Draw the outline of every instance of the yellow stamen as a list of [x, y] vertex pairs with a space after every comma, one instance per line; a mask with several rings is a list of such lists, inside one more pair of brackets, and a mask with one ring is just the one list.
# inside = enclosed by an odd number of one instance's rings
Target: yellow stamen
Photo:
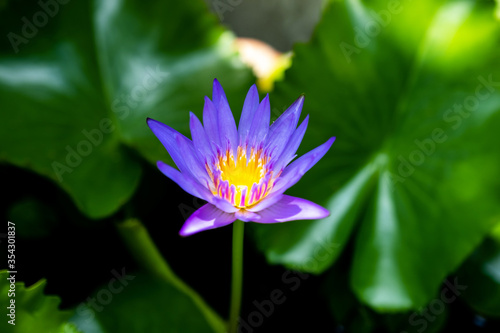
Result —
[[[226, 199], [237, 208], [246, 208], [255, 204], [263, 198], [270, 190], [272, 186], [272, 181], [270, 176], [267, 184], [260, 184], [264, 177], [268, 171], [266, 165], [268, 158], [263, 154], [262, 149], [256, 151], [252, 148], [247, 157], [246, 148], [240, 146], [237, 150], [236, 159], [234, 157], [231, 150], [228, 149], [224, 154], [218, 156], [213, 173], [207, 165], [207, 170], [213, 181], [212, 193]], [[252, 185], [257, 184], [263, 188], [259, 191], [252, 191]], [[227, 181], [229, 184], [228, 189], [224, 188], [221, 184]], [[215, 170], [220, 172], [219, 178], [215, 176]], [[230, 190], [232, 185], [234, 185], [234, 190]]]

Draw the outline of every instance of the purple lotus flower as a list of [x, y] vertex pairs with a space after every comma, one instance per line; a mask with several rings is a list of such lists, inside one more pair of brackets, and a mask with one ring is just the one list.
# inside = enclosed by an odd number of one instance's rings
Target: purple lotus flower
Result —
[[224, 92], [218, 81], [214, 80], [212, 101], [206, 96], [203, 114], [203, 126], [195, 114], [190, 113], [191, 140], [163, 123], [148, 118], [147, 123], [152, 131], [166, 148], [179, 170], [158, 160], [157, 165], [161, 172], [180, 186], [185, 191], [208, 202], [191, 215], [180, 230], [181, 236], [187, 236], [201, 231], [225, 226], [239, 219], [246, 222], [273, 223], [295, 220], [318, 219], [326, 217], [330, 214], [327, 209], [307, 200], [282, 194], [290, 187], [297, 183], [304, 174], [325, 155], [334, 141], [335, 137], [289, 164], [296, 157], [295, 153], [301, 142], [308, 124], [308, 117], [297, 127], [304, 99], [302, 95], [270, 126], [270, 106], [268, 94], [259, 104], [259, 96], [255, 84], [250, 89], [245, 100], [238, 128], [237, 127]]

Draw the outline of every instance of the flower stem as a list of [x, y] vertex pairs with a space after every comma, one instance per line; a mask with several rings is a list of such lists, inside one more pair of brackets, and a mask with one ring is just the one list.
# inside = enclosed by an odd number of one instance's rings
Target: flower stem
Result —
[[229, 333], [237, 333], [238, 327], [241, 304], [242, 293], [243, 259], [243, 250], [244, 228], [244, 221], [236, 220], [233, 224], [233, 233], [232, 256], [233, 254], [232, 263], [232, 275], [231, 298], [230, 310], [229, 327]]

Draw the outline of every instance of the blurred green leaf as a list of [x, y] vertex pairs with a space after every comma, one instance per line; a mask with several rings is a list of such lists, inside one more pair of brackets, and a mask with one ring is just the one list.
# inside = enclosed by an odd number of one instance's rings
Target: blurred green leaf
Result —
[[[77, 314], [72, 319], [80, 330], [86, 333], [112, 333], [116, 332], [131, 333], [138, 333], [149, 332], [153, 333], [214, 332], [213, 330], [195, 303], [185, 294], [178, 289], [162, 280], [154, 277], [143, 271], [133, 273], [134, 279], [128, 282], [128, 286], [123, 286], [123, 290], [113, 295], [111, 300], [106, 305], [99, 303], [100, 289], [92, 298], [97, 301], [95, 307], [87, 303], [77, 308]], [[108, 290], [109, 286], [103, 286], [103, 290]]]
[[146, 229], [138, 219], [129, 219], [117, 225], [118, 231], [134, 257], [143, 269], [136, 273], [130, 273], [124, 268], [112, 271], [110, 281], [79, 305], [76, 309], [76, 313], [72, 320], [80, 330], [86, 333], [107, 333], [122, 332], [126, 333], [159, 332], [225, 332], [226, 324], [212, 308], [206, 304], [199, 294], [177, 277], [154, 244]]
[[130, 198], [138, 184], [141, 172], [140, 162], [133, 150], [135, 149], [153, 163], [158, 159], [168, 160], [168, 155], [145, 124], [146, 117], [152, 117], [186, 133], [188, 129], [189, 110], [201, 114], [204, 95], [210, 95], [213, 77], [217, 77], [225, 87], [229, 100], [242, 100], [252, 78], [250, 72], [241, 64], [232, 47], [233, 37], [221, 28], [201, 0], [185, 2], [171, 0], [145, 4], [134, 0], [114, 0], [110, 1], [72, 1], [65, 4], [57, 2], [41, 2], [29, 7], [9, 3], [10, 9], [0, 13], [0, 28], [4, 38], [0, 45], [0, 98], [2, 102], [0, 114], [0, 160], [33, 170], [52, 179], [68, 192], [80, 209], [89, 217], [100, 218], [113, 213]]
[[226, 328], [226, 324], [212, 308], [204, 301], [200, 295], [177, 276], [163, 257], [154, 243], [147, 230], [143, 224], [138, 219], [129, 219], [117, 225], [119, 233], [136, 260], [147, 272], [170, 286], [174, 287], [185, 296], [184, 297], [197, 307], [197, 312], [203, 315], [207, 322], [215, 332], [223, 332]]
[[431, 300], [444, 278], [465, 259], [500, 218], [500, 178], [500, 151], [495, 146], [500, 126], [500, 42], [499, 25], [494, 16], [494, 3], [490, 1], [352, 1], [333, 1], [327, 9], [310, 43], [296, 46], [293, 65], [270, 99], [275, 107], [289, 104], [303, 92], [306, 96], [304, 111], [312, 116], [299, 155], [322, 143], [332, 136], [338, 137], [331, 151], [288, 192], [324, 204], [331, 212], [331, 216], [323, 220], [260, 226], [256, 225], [257, 242], [269, 261], [320, 274], [333, 263], [350, 237], [355, 237], [355, 247], [350, 279], [352, 289], [361, 301], [380, 311], [400, 311], [420, 308]]
[[[7, 310], [5, 318], [2, 318], [1, 331], [5, 333], [45, 332], [50, 333], [78, 333], [79, 331], [68, 320], [72, 315], [72, 311], [62, 311], [58, 309], [60, 301], [59, 297], [55, 296], [48, 296], [43, 293], [46, 283], [44, 279], [26, 288], [23, 282], [15, 282], [15, 288], [12, 288], [9, 278], [11, 275], [5, 270], [0, 272], [0, 307]], [[13, 320], [14, 325], [7, 322]], [[9, 305], [12, 309], [8, 309]], [[13, 316], [8, 316], [13, 313]]]
[[[448, 317], [448, 301], [440, 299], [441, 293], [436, 294], [434, 299], [430, 303], [416, 311], [391, 314], [381, 314], [377, 313], [359, 301], [351, 288], [349, 281], [349, 270], [346, 266], [348, 260], [344, 254], [327, 272], [325, 283], [325, 293], [328, 297], [330, 309], [333, 316], [338, 324], [338, 330], [342, 332], [354, 332], [358, 333], [379, 332], [395, 333], [424, 332], [439, 332], [445, 324]], [[450, 296], [448, 291], [446, 296]]]

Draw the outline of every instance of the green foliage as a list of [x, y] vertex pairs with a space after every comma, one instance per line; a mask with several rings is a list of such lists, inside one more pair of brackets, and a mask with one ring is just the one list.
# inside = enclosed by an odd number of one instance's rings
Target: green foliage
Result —
[[105, 333], [122, 332], [126, 333], [155, 332], [224, 332], [226, 327], [224, 321], [204, 302], [200, 296], [180, 279], [175, 274], [164, 260], [153, 242], [144, 226], [136, 219], [129, 219], [118, 226], [118, 230], [121, 234], [124, 241], [144, 270], [134, 273], [129, 273], [125, 268], [120, 271], [113, 271], [110, 281], [99, 289], [86, 302], [77, 307], [76, 314], [72, 319], [81, 330], [85, 332]]
[[316, 273], [324, 272], [336, 259], [347, 242], [353, 238], [355, 246], [350, 278], [352, 289], [361, 301], [380, 311], [401, 311], [422, 307], [433, 298], [442, 282], [477, 246], [500, 217], [500, 182], [498, 176], [500, 165], [500, 150], [493, 148], [500, 124], [500, 69], [497, 65], [500, 52], [499, 25], [494, 16], [494, 3], [469, 1], [368, 2], [346, 1], [332, 3], [327, 9], [310, 43], [296, 46], [292, 68], [287, 71], [285, 81], [278, 84], [271, 98], [274, 105], [287, 104], [302, 93], [306, 95], [304, 111], [312, 116], [302, 147], [303, 153], [334, 135], [338, 137], [331, 151], [289, 192], [323, 204], [330, 209], [332, 215], [324, 220], [257, 227], [257, 242], [270, 261]]
[[[52, 333], [81, 333], [68, 321], [72, 314], [72, 311], [62, 311], [58, 309], [60, 299], [56, 296], [48, 296], [43, 293], [46, 283], [44, 279], [26, 288], [23, 282], [15, 282], [15, 288], [12, 288], [10, 281], [6, 279], [10, 277], [8, 271], [0, 271], [0, 308], [5, 309], [13, 304], [15, 306], [14, 317], [2, 318], [2, 332], [9, 333], [41, 332]], [[7, 320], [14, 320], [15, 325], [7, 323]], [[9, 313], [13, 313], [9, 309]]]
[[[149, 332], [153, 333], [210, 332], [214, 331], [193, 301], [178, 289], [171, 285], [142, 271], [133, 274], [134, 278], [118, 293], [113, 295], [111, 301], [105, 305], [99, 304], [94, 308], [88, 304], [77, 308], [77, 313], [72, 319], [83, 332], [104, 333], [112, 333], [116, 332], [131, 333]], [[101, 290], [107, 290], [109, 286], [104, 286], [91, 297], [99, 300]]]
[[[233, 38], [220, 27], [201, 1], [161, 1], [145, 7], [140, 1], [98, 2], [74, 1], [60, 5], [47, 26], [37, 28], [27, 17], [28, 24], [17, 20], [29, 11], [26, 7], [19, 8], [19, 12], [5, 11], [0, 15], [7, 36], [0, 48], [0, 99], [2, 103], [0, 117], [0, 141], [4, 143], [0, 155], [0, 160], [33, 170], [56, 181], [73, 199], [79, 208], [89, 217], [102, 218], [114, 213], [130, 198], [139, 183], [141, 172], [140, 162], [133, 149], [153, 163], [159, 159], [168, 160], [168, 156], [144, 123], [147, 117], [152, 117], [184, 132], [188, 132], [188, 110], [201, 114], [204, 95], [210, 95], [212, 78], [217, 77], [227, 89], [228, 98], [242, 102], [251, 80], [251, 74], [239, 61], [231, 47]], [[35, 14], [43, 9], [37, 5], [30, 9]]]
[[[225, 330], [225, 323], [204, 301], [200, 296], [175, 274], [156, 247], [145, 227], [137, 219], [129, 219], [119, 225], [118, 229], [124, 241], [137, 261], [146, 270], [154, 277], [162, 279], [164, 283], [169, 285], [164, 288], [166, 294], [170, 289], [175, 288], [177, 293], [172, 291], [173, 295], [172, 297], [182, 303], [189, 303], [189, 307], [198, 307], [191, 312], [191, 315], [196, 314], [203, 315], [206, 321], [214, 331], [221, 332]], [[177, 306], [177, 301], [170, 301], [171, 297], [166, 297], [169, 301], [169, 305], [175, 309]], [[152, 292], [150, 297], [158, 297], [157, 292]], [[175, 318], [174, 322], [180, 318], [176, 315], [169, 319]]]

